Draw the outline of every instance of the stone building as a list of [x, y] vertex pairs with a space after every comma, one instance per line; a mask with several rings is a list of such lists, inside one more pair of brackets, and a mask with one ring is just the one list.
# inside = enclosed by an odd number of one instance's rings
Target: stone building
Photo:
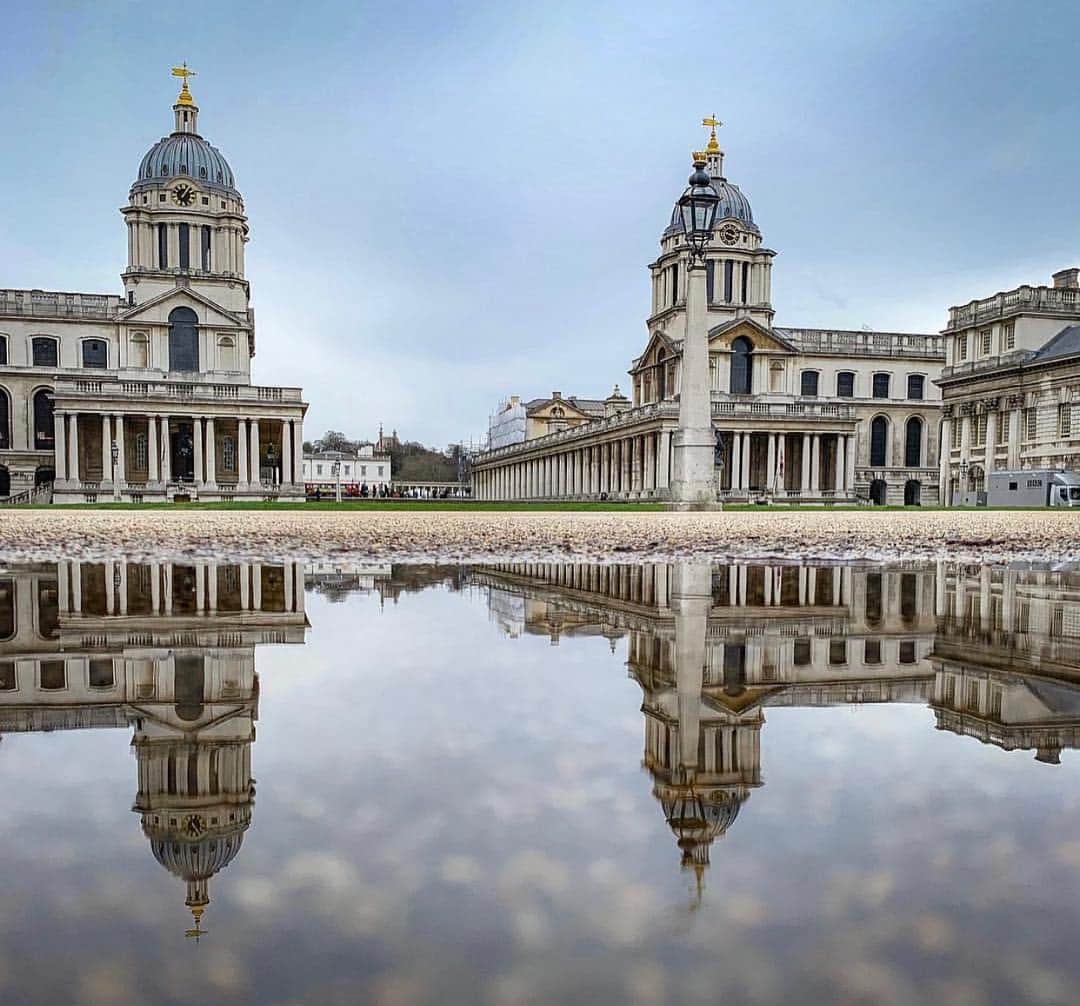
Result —
[[[706, 288], [712, 423], [724, 451], [717, 469], [716, 496], [724, 500], [772, 499], [787, 502], [840, 502], [862, 497], [889, 504], [937, 502], [940, 393], [935, 381], [945, 360], [943, 336], [933, 334], [776, 327], [771, 299], [773, 251], [766, 246], [745, 194], [723, 174], [723, 155], [713, 133], [704, 159], [720, 200], [713, 237], [707, 251]], [[644, 350], [631, 362], [632, 404], [603, 417], [574, 413], [561, 404], [566, 425], [534, 429], [526, 441], [498, 446], [476, 457], [473, 469], [476, 494], [483, 499], [607, 498], [634, 500], [670, 498], [672, 437], [677, 427], [686, 314], [687, 246], [677, 212], [661, 235], [661, 254], [650, 266], [652, 301]]]
[[256, 347], [255, 324], [243, 259], [249, 224], [232, 170], [221, 153], [198, 133], [198, 111], [185, 79], [173, 109], [173, 131], [144, 154], [122, 210], [128, 234], [122, 295], [0, 289], [0, 499], [50, 485], [56, 503], [108, 500], [155, 501], [184, 497], [215, 500], [303, 497], [300, 473], [305, 405], [299, 388], [253, 386], [250, 370]]
[[357, 497], [366, 486], [369, 495], [388, 491], [392, 483], [392, 460], [389, 454], [377, 453], [373, 444], [363, 444], [354, 452], [314, 451], [303, 455], [302, 481], [308, 492], [336, 493], [338, 478], [334, 473], [334, 464], [340, 464], [340, 480], [343, 494]]
[[0, 572], [0, 734], [107, 728], [130, 730], [138, 775], [134, 807], [154, 858], [181, 882], [194, 924], [188, 935], [199, 936], [213, 877], [234, 860], [251, 823], [255, 792], [250, 755], [258, 716], [259, 680], [255, 668], [256, 647], [263, 644], [303, 644], [306, 632], [303, 564], [131, 563], [86, 563], [66, 561]]
[[1080, 470], [1080, 269], [1072, 268], [1055, 273], [1050, 286], [1024, 286], [949, 309], [946, 365], [938, 380], [943, 396], [941, 475], [943, 504], [974, 504], [986, 486], [987, 471], [1049, 468]]

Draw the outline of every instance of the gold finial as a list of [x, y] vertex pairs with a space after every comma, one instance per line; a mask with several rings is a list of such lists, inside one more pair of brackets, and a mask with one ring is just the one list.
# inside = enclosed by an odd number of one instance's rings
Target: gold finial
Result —
[[185, 931], [185, 937], [189, 939], [194, 939], [196, 943], [199, 942], [200, 937], [207, 934], [207, 931], [201, 928], [201, 919], [204, 911], [204, 907], [192, 907], [191, 912], [194, 922], [194, 927]]
[[188, 79], [196, 75], [196, 72], [188, 68], [185, 61], [181, 66], [174, 66], [171, 70], [172, 75], [183, 79], [182, 87], [176, 103], [183, 105], [193, 105], [194, 102], [188, 86]]
[[702, 120], [702, 126], [710, 128], [710, 135], [706, 150], [709, 153], [718, 153], [720, 149], [717, 138], [716, 129], [724, 124], [714, 115], [707, 117]]

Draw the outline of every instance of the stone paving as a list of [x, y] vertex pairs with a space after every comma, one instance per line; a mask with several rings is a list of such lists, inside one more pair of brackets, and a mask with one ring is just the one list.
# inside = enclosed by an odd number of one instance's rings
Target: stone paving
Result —
[[0, 558], [8, 560], [158, 556], [193, 556], [269, 560], [287, 557], [337, 561], [403, 561], [484, 562], [538, 559], [637, 561], [695, 557], [864, 558], [868, 559], [937, 558], [965, 561], [1030, 560], [1044, 562], [1080, 561], [1080, 513], [1073, 511], [779, 511], [711, 513], [607, 512], [416, 512], [190, 511], [69, 511], [57, 510], [0, 510]]

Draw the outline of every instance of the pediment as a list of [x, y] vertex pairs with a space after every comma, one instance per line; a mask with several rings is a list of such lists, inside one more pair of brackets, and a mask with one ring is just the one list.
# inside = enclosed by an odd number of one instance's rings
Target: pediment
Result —
[[590, 416], [567, 399], [552, 399], [529, 410], [528, 414], [530, 418], [541, 419], [586, 419]]
[[780, 354], [797, 354], [796, 347], [771, 329], [749, 318], [741, 318], [728, 321], [711, 329], [708, 335], [710, 349], [724, 350], [729, 348], [733, 340], [740, 337], [748, 338], [753, 345], [754, 351], [758, 352], [762, 351]]
[[673, 358], [681, 355], [681, 342], [676, 342], [662, 330], [658, 329], [651, 334], [644, 350], [633, 362], [632, 371], [643, 366], [646, 360], [653, 359], [655, 354], [662, 348], [667, 356]]
[[198, 315], [200, 325], [228, 328], [249, 328], [246, 318], [236, 316], [208, 298], [189, 288], [177, 287], [132, 308], [122, 314], [120, 320], [126, 324], [167, 325], [170, 312], [177, 307], [189, 307]]

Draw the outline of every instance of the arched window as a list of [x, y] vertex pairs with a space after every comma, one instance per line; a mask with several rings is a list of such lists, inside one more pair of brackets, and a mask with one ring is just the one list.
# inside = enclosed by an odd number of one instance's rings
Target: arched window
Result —
[[666, 396], [666, 355], [665, 351], [662, 347], [657, 353], [656, 362], [656, 378], [657, 400], [663, 400]]
[[34, 337], [32, 341], [32, 364], [37, 367], [58, 367], [58, 341], [49, 337]]
[[218, 369], [229, 371], [237, 369], [236, 367], [235, 340], [230, 336], [222, 336], [218, 338]]
[[10, 399], [6, 392], [0, 387], [0, 449], [8, 449], [10, 446]]
[[52, 390], [47, 389], [41, 389], [33, 396], [34, 449], [41, 450], [52, 450], [54, 446], [54, 402]]
[[842, 372], [837, 374], [837, 390], [836, 392], [838, 397], [854, 397], [855, 374], [852, 372]]
[[921, 375], [909, 375], [907, 381], [907, 398], [915, 400], [922, 400], [924, 397], [924, 392], [925, 378]]
[[922, 433], [923, 427], [922, 420], [918, 417], [912, 417], [907, 421], [905, 435], [905, 466], [910, 467], [920, 467], [922, 462]]
[[144, 369], [149, 367], [149, 340], [147, 334], [139, 332], [132, 335], [131, 340], [130, 365], [135, 368], [139, 368]]
[[887, 452], [888, 420], [883, 416], [875, 417], [871, 424], [870, 457], [870, 465], [874, 467], [884, 467], [887, 463]]
[[886, 373], [877, 373], [873, 375], [872, 392], [874, 398], [888, 399], [890, 392], [890, 375]]
[[818, 372], [809, 370], [803, 370], [801, 376], [801, 395], [807, 397], [816, 397], [818, 394], [819, 380], [819, 376]]
[[175, 709], [179, 718], [188, 722], [196, 720], [202, 715], [203, 709], [205, 682], [205, 664], [203, 656], [187, 655], [177, 655], [174, 659], [175, 672], [174, 683]]
[[106, 369], [108, 364], [108, 350], [106, 341], [99, 339], [87, 339], [82, 342], [82, 367], [87, 368]]
[[750, 394], [752, 389], [752, 344], [748, 338], [741, 336], [732, 342], [730, 389], [730, 394]]
[[199, 370], [199, 336], [196, 313], [188, 307], [177, 307], [169, 314], [169, 370], [174, 371], [194, 372]]

